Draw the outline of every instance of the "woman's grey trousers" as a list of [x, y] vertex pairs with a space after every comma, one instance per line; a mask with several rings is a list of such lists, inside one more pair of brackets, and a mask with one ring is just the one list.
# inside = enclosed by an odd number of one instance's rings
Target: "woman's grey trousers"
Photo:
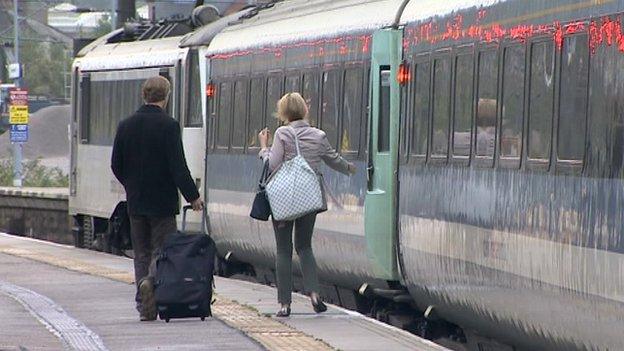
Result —
[[293, 243], [292, 238], [293, 224], [295, 231], [294, 238], [295, 248], [301, 264], [304, 282], [304, 288], [309, 292], [319, 292], [319, 284], [316, 264], [311, 245], [311, 240], [315, 224], [316, 212], [297, 219], [293, 221], [273, 221], [274, 230], [276, 239], [277, 253], [276, 265], [278, 292], [278, 302], [282, 304], [291, 304], [292, 280], [292, 259]]

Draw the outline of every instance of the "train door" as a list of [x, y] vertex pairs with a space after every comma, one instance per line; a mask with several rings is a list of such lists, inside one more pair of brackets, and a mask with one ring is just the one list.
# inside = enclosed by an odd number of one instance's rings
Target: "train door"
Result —
[[365, 227], [368, 255], [378, 278], [388, 280], [398, 280], [397, 249], [397, 209], [398, 179], [397, 175], [399, 144], [400, 87], [396, 78], [401, 59], [401, 52], [402, 30], [383, 29], [375, 32], [372, 39], [372, 52], [371, 66], [368, 135], [367, 191], [365, 201]]

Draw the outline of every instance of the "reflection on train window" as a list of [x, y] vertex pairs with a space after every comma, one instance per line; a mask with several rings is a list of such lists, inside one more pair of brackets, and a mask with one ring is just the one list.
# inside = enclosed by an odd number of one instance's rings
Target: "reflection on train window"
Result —
[[565, 38], [562, 52], [561, 69], [560, 104], [557, 151], [559, 160], [582, 160], [584, 155], [587, 106], [589, 55], [588, 39], [586, 35]]
[[309, 121], [312, 126], [317, 126], [318, 118], [318, 104], [319, 100], [318, 97], [319, 83], [318, 76], [313, 73], [306, 73], [303, 77], [303, 96], [306, 101], [309, 109], [308, 113], [308, 117]]
[[493, 50], [479, 53], [478, 86], [478, 100], [476, 122], [477, 130], [476, 156], [493, 158], [495, 149], [496, 127], [497, 101], [497, 90], [498, 68], [497, 51]]
[[245, 139], [247, 112], [247, 99], [248, 93], [247, 86], [248, 86], [246, 81], [237, 81], [235, 84], [233, 105], [234, 111], [233, 115], [232, 146], [238, 148], [243, 148], [245, 145]]
[[334, 70], [323, 73], [322, 99], [321, 124], [321, 128], [325, 132], [330, 143], [333, 146], [337, 145], [338, 127], [338, 115], [340, 112], [340, 91], [341, 71]]
[[429, 124], [430, 94], [430, 62], [417, 64], [415, 71], [415, 88], [413, 108], [413, 128], [411, 144], [412, 153], [416, 155], [426, 155], [427, 151]]
[[300, 94], [300, 79], [298, 75], [294, 75], [292, 76], [287, 76], [285, 80], [285, 93], [294, 92], [299, 92]]
[[266, 111], [265, 116], [265, 124], [269, 129], [273, 134], [279, 125], [279, 121], [275, 116], [278, 101], [282, 96], [282, 87], [281, 82], [282, 78], [275, 76], [271, 76], [267, 79], [266, 92], [266, 102], [265, 107]]
[[453, 154], [456, 156], [469, 156], [471, 147], [471, 138], [473, 95], [473, 54], [468, 55], [461, 55], [456, 58], [456, 66], [454, 113], [453, 144]]
[[217, 118], [217, 135], [216, 142], [218, 147], [225, 148], [229, 147], [229, 129], [231, 120], [232, 94], [232, 82], [225, 82], [220, 84], [219, 95], [219, 104]]
[[501, 148], [501, 157], [518, 159], [518, 167], [521, 153], [522, 143], [524, 91], [525, 69], [525, 55], [524, 46], [519, 45], [505, 48], [504, 53], [503, 88], [502, 107]]
[[536, 43], [532, 45], [531, 54], [531, 69], [529, 103], [529, 121], [528, 144], [528, 157], [531, 159], [550, 159], [552, 125], [554, 90], [554, 43], [548, 42]]
[[95, 145], [112, 145], [118, 124], [122, 119], [127, 117], [134, 113], [142, 104], [141, 87], [145, 79], [129, 79], [125, 80], [91, 80], [90, 85], [88, 133], [88, 143]]
[[255, 78], [251, 80], [251, 88], [249, 114], [249, 124], [247, 136], [247, 147], [258, 147], [257, 140], [257, 136], [264, 127], [262, 118], [263, 114], [264, 86], [264, 78]]
[[202, 102], [203, 90], [201, 86], [199, 68], [198, 55], [196, 51], [193, 51], [189, 57], [188, 93], [189, 99], [187, 106], [187, 113], [185, 123], [185, 127], [202, 127], [203, 123], [202, 118]]
[[448, 152], [449, 122], [450, 120], [450, 100], [451, 78], [451, 67], [449, 58], [443, 58], [434, 60], [434, 83], [433, 106], [432, 154], [432, 156], [441, 156], [446, 157]]
[[359, 151], [360, 137], [360, 131], [362, 116], [362, 98], [363, 76], [363, 70], [359, 68], [354, 69], [345, 70], [344, 87], [344, 98], [342, 116], [342, 135], [339, 151], [344, 152], [350, 151], [355, 152]]

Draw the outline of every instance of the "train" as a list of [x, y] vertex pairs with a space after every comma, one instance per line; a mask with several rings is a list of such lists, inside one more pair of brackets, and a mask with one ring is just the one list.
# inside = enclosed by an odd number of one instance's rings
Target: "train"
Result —
[[[147, 74], [167, 74], [174, 84], [172, 115], [179, 119], [190, 168], [204, 195], [209, 216], [206, 227], [218, 246], [220, 274], [248, 273], [263, 283], [274, 284], [275, 243], [272, 225], [248, 217], [261, 169], [256, 134], [265, 127], [276, 129], [275, 103], [285, 92], [300, 91], [309, 105], [309, 122], [325, 131], [335, 148], [359, 169], [353, 177], [323, 171], [330, 200], [328, 212], [318, 216], [313, 242], [325, 299], [352, 308], [434, 339], [441, 330], [468, 349], [563, 350], [624, 350], [624, 274], [624, 211], [624, 70], [623, 0], [403, 0], [288, 0], [251, 7], [175, 37], [115, 42], [112, 34], [96, 42], [75, 59], [74, 67], [70, 212], [77, 220], [76, 236], [83, 239], [102, 228], [123, 194], [109, 171], [110, 142], [98, 144], [91, 134], [94, 125], [107, 126], [108, 139], [114, 123], [141, 103], [134, 98], [123, 111], [106, 112], [117, 99], [128, 99], [138, 85], [101, 92], [110, 106], [93, 104], [93, 83], [111, 78], [143, 80]], [[201, 229], [202, 218], [194, 217], [196, 227]]]

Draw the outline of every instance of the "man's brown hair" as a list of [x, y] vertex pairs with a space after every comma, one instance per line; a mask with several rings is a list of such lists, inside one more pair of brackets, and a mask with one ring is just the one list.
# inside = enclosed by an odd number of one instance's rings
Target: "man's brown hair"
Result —
[[142, 94], [143, 98], [146, 103], [154, 103], [164, 101], [167, 99], [170, 92], [170, 85], [169, 81], [165, 78], [161, 76], [155, 76], [147, 79], [142, 88]]

